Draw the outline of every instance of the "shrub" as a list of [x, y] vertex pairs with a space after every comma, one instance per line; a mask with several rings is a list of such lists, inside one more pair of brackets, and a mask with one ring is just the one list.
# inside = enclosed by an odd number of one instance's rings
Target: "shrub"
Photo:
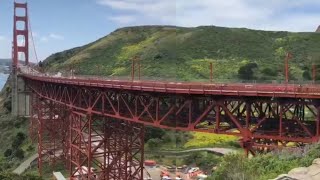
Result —
[[259, 180], [265, 180], [274, 178], [281, 174], [286, 173], [292, 169], [297, 167], [304, 166], [310, 166], [313, 160], [320, 157], [320, 144], [315, 144], [317, 145], [306, 146], [302, 148], [288, 149], [280, 150], [272, 152], [267, 154], [259, 155], [250, 159], [240, 154], [236, 154], [228, 155], [224, 156], [218, 168], [214, 173], [209, 179], [213, 179], [218, 180], [222, 179], [239, 180], [252, 180], [250, 179]]
[[19, 148], [19, 150], [18, 148], [15, 152], [15, 157], [17, 157], [19, 159], [23, 159], [24, 157], [24, 151], [23, 150]]
[[12, 143], [12, 148], [15, 149], [21, 146], [23, 142], [26, 138], [26, 135], [24, 133], [21, 132], [17, 133], [17, 134]]
[[34, 146], [33, 145], [29, 145], [27, 149], [27, 151], [33, 151], [34, 150]]
[[7, 157], [11, 156], [12, 154], [12, 149], [6, 149], [5, 153], [4, 151], [4, 156]]
[[26, 135], [24, 133], [20, 132], [18, 132], [16, 138], [17, 136], [17, 139], [21, 140], [19, 141], [24, 141], [26, 139]]
[[151, 139], [147, 142], [148, 146], [150, 149], [150, 150], [154, 150], [158, 147], [159, 147], [160, 142], [161, 144], [161, 139], [155, 138], [156, 139]]
[[7, 86], [5, 90], [6, 92], [7, 97], [11, 92], [12, 90], [10, 86]]
[[234, 136], [225, 135], [208, 133], [196, 132], [191, 133], [192, 137], [193, 138], [186, 143], [184, 145], [185, 148], [202, 148], [207, 147], [222, 146], [226, 146], [224, 145], [235, 147], [239, 147], [238, 142], [238, 138]]
[[36, 175], [30, 174], [19, 175], [9, 172], [3, 171], [5, 172], [0, 172], [0, 179], [9, 180], [41, 180], [42, 178]]
[[250, 169], [249, 166], [249, 162], [248, 158], [244, 157], [243, 155], [235, 154], [232, 154], [224, 156], [223, 160], [218, 168], [214, 173], [212, 177], [208, 178], [210, 180], [257, 180], [257, 178], [256, 174], [257, 173], [251, 172], [256, 170], [254, 169]]
[[12, 102], [11, 98], [8, 98], [4, 103], [3, 105], [7, 112], [11, 112], [12, 110]]
[[162, 129], [153, 127], [146, 127], [145, 136], [145, 142], [146, 142], [151, 139], [156, 138], [161, 138], [165, 133], [166, 132]]
[[277, 76], [277, 69], [273, 68], [274, 69], [267, 67], [265, 68], [263, 68], [261, 72], [263, 75], [268, 76], [274, 77]]
[[14, 122], [15, 129], [16, 128], [20, 128], [22, 124], [26, 122], [28, 120], [24, 117], [18, 117]]

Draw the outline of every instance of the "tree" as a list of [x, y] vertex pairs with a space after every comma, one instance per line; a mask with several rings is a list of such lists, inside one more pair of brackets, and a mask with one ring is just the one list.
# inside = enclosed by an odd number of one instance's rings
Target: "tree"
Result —
[[26, 139], [26, 135], [24, 133], [20, 132], [18, 132], [17, 135], [17, 139], [21, 140], [19, 141], [24, 141]]
[[24, 133], [21, 132], [17, 133], [17, 134], [12, 143], [12, 148], [15, 149], [19, 147], [23, 142], [26, 138], [26, 135]]
[[161, 144], [161, 139], [156, 138], [154, 139], [150, 139], [148, 142], [148, 147], [151, 149], [149, 150], [154, 150], [158, 147], [159, 147], [160, 142]]
[[166, 132], [162, 129], [153, 127], [148, 127], [146, 128], [145, 137], [145, 142], [149, 141], [151, 139], [157, 138], [161, 139], [162, 137], [165, 133]]
[[8, 149], [4, 152], [4, 156], [7, 157], [11, 156], [12, 154], [12, 149]]
[[244, 65], [239, 68], [238, 73], [240, 79], [246, 80], [250, 80], [254, 79], [254, 69], [258, 68], [258, 65], [255, 63], [248, 63]]
[[265, 67], [267, 68], [263, 68], [261, 72], [264, 76], [269, 76], [273, 77], [277, 76], [277, 69], [273, 68], [273, 69], [269, 67]]
[[303, 73], [303, 79], [306, 80], [311, 80], [312, 78], [310, 72], [307, 70], [306, 69]]
[[18, 159], [23, 159], [24, 157], [24, 151], [20, 148], [16, 150], [15, 153], [15, 157], [20, 158]]

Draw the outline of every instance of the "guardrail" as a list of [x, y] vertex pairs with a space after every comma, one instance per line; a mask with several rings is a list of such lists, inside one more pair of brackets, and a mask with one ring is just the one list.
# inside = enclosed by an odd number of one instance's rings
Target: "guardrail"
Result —
[[19, 69], [21, 74], [27, 77], [39, 80], [44, 80], [52, 82], [78, 85], [103, 87], [112, 88], [133, 90], [146, 91], [151, 91], [173, 93], [196, 94], [244, 95], [257, 96], [294, 97], [307, 97], [310, 95], [315, 96], [320, 98], [320, 85], [311, 83], [297, 84], [291, 82], [289, 83], [257, 83], [256, 81], [227, 83], [221, 83], [215, 82], [211, 83], [205, 82], [188, 82], [161, 80], [156, 81], [148, 79], [135, 80], [133, 81], [128, 79], [128, 77], [110, 77], [88, 76], [75, 76], [70, 74], [54, 73], [40, 73], [30, 68], [26, 68], [24, 69]]

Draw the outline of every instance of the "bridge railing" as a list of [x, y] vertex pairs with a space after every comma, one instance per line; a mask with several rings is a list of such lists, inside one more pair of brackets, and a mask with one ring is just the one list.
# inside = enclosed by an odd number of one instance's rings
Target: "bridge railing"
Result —
[[[207, 79], [203, 78], [193, 79], [183, 79], [171, 77], [158, 77], [146, 76], [142, 76], [139, 80], [136, 76], [133, 81], [153, 81], [184, 83], [193, 83], [216, 84], [269, 84], [290, 85], [312, 85], [319, 84], [320, 86], [320, 81], [302, 80], [289, 80], [291, 81], [287, 82], [284, 80], [251, 80], [229, 79], [215, 79], [211, 82]], [[23, 66], [21, 67], [22, 73], [27, 74], [39, 76], [45, 76], [54, 77], [69, 78], [90, 79], [94, 79], [117, 80], [121, 80], [132, 81], [132, 78], [129, 76], [105, 76], [89, 75], [85, 75], [73, 74], [69, 72], [61, 72], [53, 73], [51, 72], [41, 73], [35, 69], [29, 67]]]
[[317, 84], [311, 81], [291, 81], [287, 83], [283, 81], [268, 80], [260, 81], [252, 80], [248, 81], [244, 80], [222, 80], [210, 82], [202, 80], [190, 82], [179, 81], [174, 78], [164, 78], [141, 77], [141, 79], [132, 81], [130, 77], [125, 76], [121, 77], [117, 76], [112, 76], [104, 77], [100, 76], [78, 75], [74, 75], [71, 73], [62, 72], [54, 73], [41, 73], [31, 68], [21, 68], [21, 73], [39, 77], [43, 77], [61, 79], [72, 81], [77, 81], [81, 80], [88, 84], [92, 85], [106, 83], [111, 83], [115, 86], [138, 87], [146, 89], [157, 89], [166, 91], [167, 90], [179, 89], [179, 90], [187, 93], [196, 92], [204, 92], [202, 93], [218, 91], [223, 92], [249, 92], [282, 93], [290, 93], [297, 94], [295, 93], [320, 94], [320, 85]]

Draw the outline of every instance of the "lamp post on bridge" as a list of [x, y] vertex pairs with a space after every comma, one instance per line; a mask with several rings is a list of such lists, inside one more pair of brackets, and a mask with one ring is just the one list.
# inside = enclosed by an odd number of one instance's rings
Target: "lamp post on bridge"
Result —
[[212, 84], [213, 80], [213, 64], [214, 63], [210, 62], [210, 81]]
[[206, 63], [209, 62], [210, 76], [210, 81], [212, 84], [213, 80], [213, 61], [214, 60], [205, 58]]
[[316, 81], [316, 73], [317, 69], [316, 64], [313, 63], [312, 66], [312, 78], [314, 85]]
[[289, 52], [286, 53], [285, 64], [285, 79], [286, 83], [289, 83], [289, 60], [293, 57], [291, 53]]
[[131, 73], [131, 78], [133, 82], [135, 77], [136, 63], [138, 66], [138, 80], [141, 80], [141, 64], [140, 57], [136, 56], [132, 58]]
[[101, 66], [97, 65], [96, 64], [97, 73], [99, 76], [102, 75], [101, 71], [102, 73], [101, 69]]

